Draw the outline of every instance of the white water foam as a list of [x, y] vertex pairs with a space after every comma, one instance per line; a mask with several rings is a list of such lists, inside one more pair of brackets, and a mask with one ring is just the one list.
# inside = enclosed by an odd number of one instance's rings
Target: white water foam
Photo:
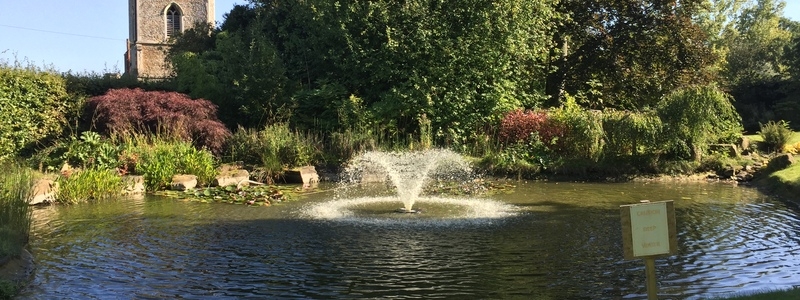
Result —
[[[398, 197], [362, 197], [358, 198], [334, 200], [315, 204], [305, 208], [301, 213], [305, 217], [318, 220], [391, 226], [403, 225], [448, 226], [455, 224], [488, 224], [517, 215], [519, 211], [517, 207], [489, 199], [474, 198], [419, 197], [416, 201], [421, 208], [421, 213], [414, 214], [402, 213], [377, 209], [378, 213], [363, 213], [358, 211], [364, 209], [368, 210], [375, 207], [398, 204]], [[435, 207], [433, 206], [452, 208], [442, 210], [432, 211], [426, 210], [426, 206]]]

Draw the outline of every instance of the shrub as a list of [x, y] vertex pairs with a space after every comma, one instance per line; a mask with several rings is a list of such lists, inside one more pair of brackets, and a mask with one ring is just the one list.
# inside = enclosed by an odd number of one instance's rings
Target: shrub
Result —
[[636, 155], [641, 153], [654, 152], [658, 149], [658, 141], [662, 126], [660, 118], [652, 111], [639, 112], [619, 111], [606, 111], [603, 115], [602, 124], [604, 135], [604, 140], [603, 151], [606, 156], [619, 156]]
[[217, 173], [213, 154], [206, 150], [198, 150], [189, 143], [182, 141], [170, 141], [162, 138], [138, 136], [127, 143], [123, 151], [125, 160], [135, 164], [135, 173], [145, 176], [145, 185], [148, 190], [159, 190], [168, 187], [171, 183], [172, 177], [177, 174], [188, 174], [197, 175], [198, 185], [206, 185], [212, 181]]
[[63, 78], [54, 73], [41, 71], [34, 68], [11, 67], [0, 63], [0, 160], [6, 159], [16, 156], [25, 148], [30, 148], [44, 139], [55, 136], [61, 133], [66, 122], [66, 114], [73, 102], [67, 94]]
[[19, 255], [23, 248], [27, 244], [31, 223], [31, 211], [28, 204], [29, 197], [29, 193], [33, 185], [33, 175], [31, 171], [16, 163], [5, 163], [0, 165], [4, 169], [0, 174], [0, 260], [6, 257]]
[[566, 129], [562, 124], [556, 122], [550, 118], [546, 112], [542, 111], [527, 111], [518, 110], [507, 113], [501, 121], [498, 136], [500, 142], [507, 145], [514, 144], [521, 141], [528, 141], [534, 133], [538, 140], [542, 142], [546, 145], [552, 145], [565, 135]]
[[663, 123], [662, 140], [666, 150], [672, 153], [678, 158], [693, 158], [696, 162], [700, 161], [701, 155], [708, 144], [717, 142], [732, 143], [741, 136], [742, 128], [741, 119], [732, 104], [730, 95], [723, 92], [713, 85], [691, 87], [678, 90], [664, 97], [658, 105], [656, 110]]
[[339, 132], [333, 132], [330, 136], [325, 153], [340, 161], [346, 161], [361, 153], [378, 149], [380, 138], [374, 134], [374, 131], [355, 128], [353, 129], [349, 129]]
[[794, 133], [790, 128], [788, 122], [782, 120], [777, 122], [774, 121], [770, 121], [765, 124], [760, 124], [760, 130], [758, 133], [763, 139], [763, 143], [768, 151], [779, 151], [784, 147], [791, 138]]
[[63, 204], [75, 204], [86, 201], [93, 200], [104, 200], [113, 198], [121, 195], [123, 188], [121, 177], [117, 174], [115, 170], [103, 169], [86, 169], [77, 171], [69, 176], [63, 176], [58, 178], [59, 189], [56, 195], [56, 201]]
[[99, 131], [114, 135], [122, 135], [138, 133], [157, 133], [174, 136], [186, 141], [192, 141], [199, 147], [204, 147], [215, 153], [221, 153], [226, 137], [230, 136], [230, 131], [216, 118], [217, 107], [209, 101], [202, 99], [191, 100], [187, 95], [174, 92], [145, 91], [138, 89], [110, 89], [105, 95], [89, 98], [87, 105], [87, 114], [94, 117], [94, 124]]
[[225, 156], [227, 161], [241, 161], [246, 164], [263, 166], [269, 172], [274, 174], [279, 173], [285, 168], [307, 165], [314, 163], [320, 154], [320, 142], [312, 136], [293, 131], [285, 124], [268, 125], [262, 130], [256, 130], [239, 128], [229, 140]]
[[574, 97], [568, 96], [565, 105], [551, 111], [551, 115], [554, 120], [566, 128], [568, 128], [560, 142], [561, 146], [559, 153], [569, 158], [573, 158], [588, 159], [594, 161], [598, 161], [602, 148], [603, 131], [602, 122], [602, 118], [599, 112], [583, 109], [576, 103]]

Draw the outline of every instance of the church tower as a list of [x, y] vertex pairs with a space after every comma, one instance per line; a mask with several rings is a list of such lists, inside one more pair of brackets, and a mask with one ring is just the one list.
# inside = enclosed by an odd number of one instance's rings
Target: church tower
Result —
[[214, 0], [129, 0], [129, 32], [128, 47], [125, 57], [125, 73], [140, 79], [156, 79], [167, 78], [171, 72], [165, 60], [167, 51], [176, 35], [190, 28], [199, 22], [214, 24], [215, 8]]

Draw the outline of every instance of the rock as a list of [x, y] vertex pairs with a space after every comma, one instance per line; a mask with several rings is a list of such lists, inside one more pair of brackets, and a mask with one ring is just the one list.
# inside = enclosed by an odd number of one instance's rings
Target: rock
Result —
[[197, 176], [193, 175], [178, 174], [173, 176], [171, 185], [171, 189], [175, 190], [182, 191], [189, 189], [194, 189], [197, 185]]
[[710, 144], [709, 146], [709, 150], [711, 151], [724, 153], [725, 154], [729, 157], [738, 157], [739, 155], [739, 151], [736, 145], [732, 144]]
[[250, 175], [248, 171], [241, 169], [237, 169], [221, 168], [219, 174], [212, 182], [212, 186], [216, 186], [223, 187], [233, 185], [240, 187], [243, 186], [248, 186], [250, 182]]
[[741, 149], [743, 153], [749, 153], [751, 149], [750, 150], [751, 144], [749, 138], [742, 136], [739, 140], [739, 149]]
[[752, 180], [754, 176], [750, 173], [746, 171], [740, 171], [736, 176], [737, 181], [747, 182]]
[[790, 166], [795, 162], [794, 158], [792, 154], [781, 154], [770, 160], [767, 165], [767, 169], [771, 172], [782, 170]]
[[319, 183], [319, 177], [314, 166], [305, 166], [286, 171], [283, 178], [286, 183], [302, 183], [304, 186], [308, 186]]
[[47, 204], [51, 203], [55, 201], [55, 197], [58, 190], [58, 183], [53, 180], [49, 179], [38, 179], [34, 184], [32, 190], [29, 205], [34, 205]]
[[131, 195], [142, 194], [145, 192], [144, 180], [144, 176], [136, 175], [127, 175], [122, 177], [122, 181], [124, 186], [123, 190], [123, 194], [127, 195]]
[[389, 176], [386, 170], [382, 167], [375, 165], [366, 165], [364, 169], [360, 171], [360, 178], [359, 183], [378, 183], [387, 182]]

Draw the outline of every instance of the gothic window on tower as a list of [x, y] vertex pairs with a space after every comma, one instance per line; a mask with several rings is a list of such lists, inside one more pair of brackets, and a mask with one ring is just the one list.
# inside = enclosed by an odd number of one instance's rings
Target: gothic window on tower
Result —
[[179, 33], [181, 32], [181, 13], [179, 9], [176, 4], [172, 4], [166, 11], [166, 35], [168, 39], [175, 37]]

